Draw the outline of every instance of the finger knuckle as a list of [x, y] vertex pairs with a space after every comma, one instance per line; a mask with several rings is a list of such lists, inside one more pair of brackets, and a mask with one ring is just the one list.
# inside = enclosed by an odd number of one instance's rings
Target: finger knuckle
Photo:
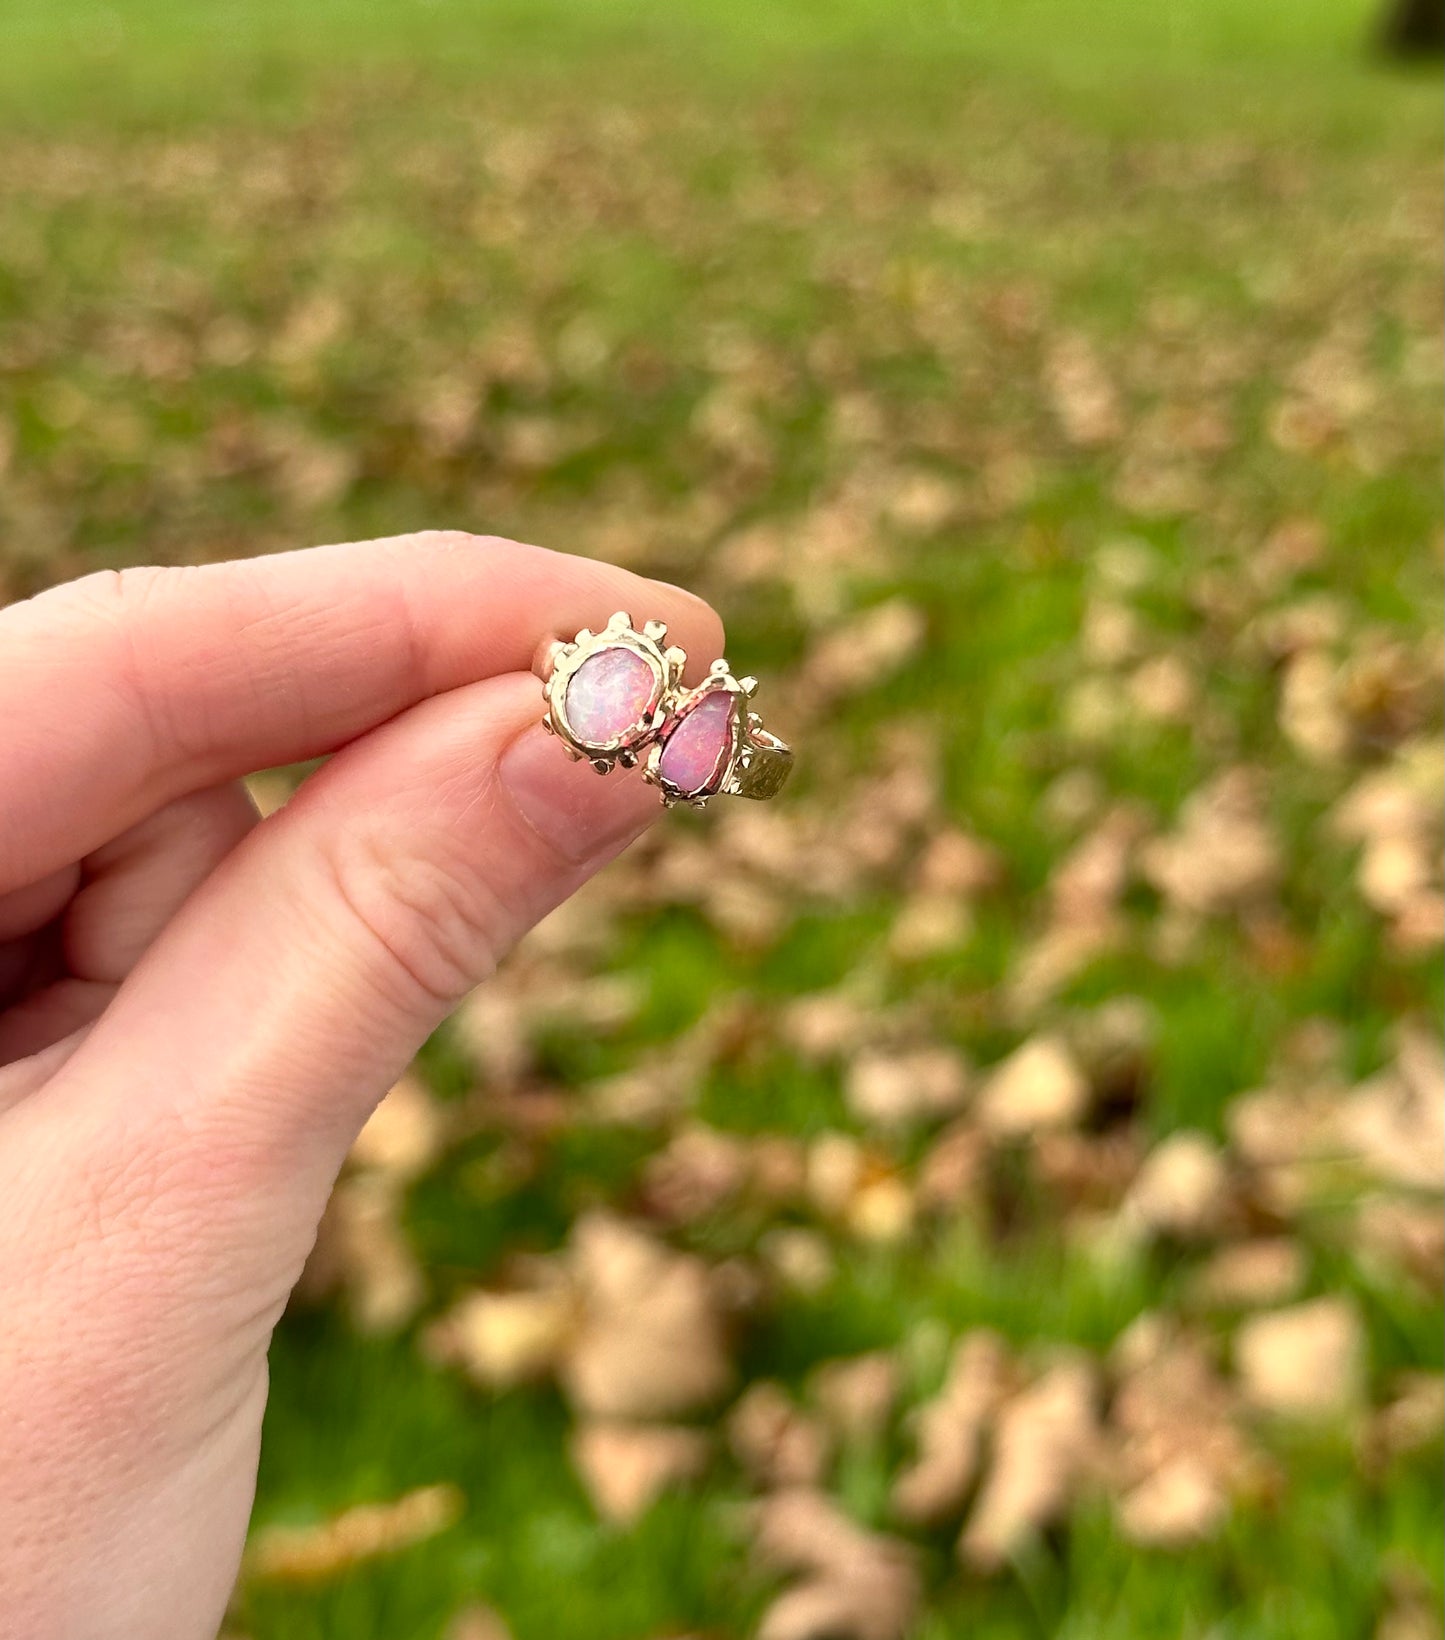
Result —
[[37, 607], [49, 607], [73, 617], [78, 615], [105, 622], [122, 623], [150, 605], [193, 572], [182, 566], [140, 565], [96, 571], [43, 593], [34, 601]]
[[53, 629], [73, 647], [80, 635], [152, 745], [160, 751], [168, 748], [177, 740], [177, 727], [147, 659], [143, 634], [156, 617], [185, 597], [191, 584], [203, 571], [197, 566], [144, 565], [95, 572], [50, 590], [31, 601], [31, 615], [43, 631]]
[[497, 964], [500, 946], [498, 931], [510, 925], [510, 914], [472, 866], [444, 852], [421, 854], [358, 826], [336, 834], [324, 847], [323, 863], [330, 890], [345, 922], [345, 938], [363, 943], [378, 960], [370, 966], [390, 999], [409, 1008], [419, 1000], [436, 1009], [450, 1009]]

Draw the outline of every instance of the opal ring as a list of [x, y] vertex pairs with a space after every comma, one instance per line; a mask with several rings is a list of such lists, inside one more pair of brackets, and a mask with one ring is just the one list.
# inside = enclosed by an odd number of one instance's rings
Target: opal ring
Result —
[[598, 634], [584, 628], [573, 640], [548, 639], [539, 647], [533, 667], [543, 681], [546, 706], [543, 728], [558, 737], [573, 760], [587, 759], [599, 773], [644, 763], [644, 778], [659, 787], [665, 806], [685, 801], [701, 809], [716, 794], [769, 799], [781, 790], [792, 769], [792, 749], [765, 729], [750, 704], [757, 680], [734, 677], [725, 660], [714, 661], [704, 682], [689, 691], [681, 686], [686, 652], [666, 643], [666, 624], [650, 620], [638, 631], [627, 613], [619, 611]]

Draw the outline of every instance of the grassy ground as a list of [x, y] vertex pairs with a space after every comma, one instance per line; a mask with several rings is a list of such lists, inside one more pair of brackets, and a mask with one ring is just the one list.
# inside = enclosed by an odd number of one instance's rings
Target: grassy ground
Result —
[[[860, 1521], [913, 1542], [926, 1587], [917, 1635], [1410, 1638], [1438, 1632], [1439, 1453], [1390, 1414], [1441, 1369], [1436, 1198], [1406, 1176], [1430, 1123], [1329, 1173], [1305, 1131], [1397, 1056], [1401, 1027], [1440, 1013], [1438, 808], [1439, 255], [1437, 88], [1370, 61], [1365, 9], [1350, 2], [711, 5], [244, 4], [0, 0], [0, 586], [14, 596], [99, 563], [202, 558], [437, 524], [491, 530], [621, 559], [714, 595], [773, 718], [805, 746], [804, 768], [774, 817], [685, 818], [523, 956], [490, 1005], [428, 1045], [419, 1072], [436, 1103], [419, 1167], [357, 1166], [339, 1239], [277, 1339], [257, 1524], [304, 1523], [440, 1481], [460, 1488], [461, 1518], [421, 1542], [308, 1577], [256, 1574], [239, 1591], [235, 1627], [258, 1640], [425, 1640], [483, 1601], [523, 1640], [748, 1634], [780, 1584], [750, 1559], [744, 1502], [766, 1485], [730, 1453], [626, 1527], [602, 1521], [567, 1454], [579, 1407], [548, 1381], [494, 1392], [439, 1345], [435, 1322], [472, 1288], [527, 1282], [519, 1254], [556, 1255], [580, 1213], [610, 1207], [723, 1270], [736, 1299], [728, 1349], [743, 1383], [776, 1378], [806, 1404], [818, 1363], [890, 1351], [902, 1405], [874, 1440], [839, 1444], [820, 1481]], [[889, 1489], [912, 1448], [904, 1412], [936, 1389], [952, 1338], [984, 1325], [1004, 1336], [1023, 1382], [1071, 1345], [1096, 1364], [1101, 1473], [1069, 1482], [992, 1576], [949, 1553], [967, 1495], [934, 1527], [902, 1526]], [[1168, 1317], [1214, 1376], [1227, 1426], [1252, 1455], [1213, 1476], [1222, 1507], [1179, 1548], [1141, 1547], [1123, 1512], [1129, 1328], [1147, 1313]], [[1221, 1251], [1284, 1246], [1296, 1277], [1252, 1301], [1268, 1311], [1322, 1296], [1361, 1333], [1324, 1413], [1274, 1417], [1239, 1342], [1249, 1303], [1198, 1297]], [[1088, 1093], [1052, 1130], [988, 1116], [990, 1068], [1038, 1039], [1065, 1042]], [[857, 1091], [873, 1047], [975, 1067], [953, 1108], [882, 1121]], [[1199, 1214], [1138, 1227], [1142, 1158], [1180, 1129], [1201, 1133], [1218, 1177]], [[727, 1134], [750, 1181], [709, 1196], [676, 1135]], [[1297, 1097], [1273, 1151], [1250, 1138], [1263, 1087]], [[939, 1198], [926, 1183], [946, 1142], [972, 1158], [963, 1184]], [[758, 1184], [766, 1138], [801, 1178], [772, 1194]], [[828, 1135], [869, 1185], [821, 1183]], [[1158, 1439], [1192, 1453], [1191, 1409], [1174, 1406]], [[822, 1274], [806, 1281], [777, 1251], [782, 1226]], [[1105, 869], [1080, 887], [1077, 847], [1091, 840]], [[817, 996], [831, 998], [832, 1040], [806, 1025]], [[571, 1017], [544, 1011], [547, 984], [578, 1001]]]

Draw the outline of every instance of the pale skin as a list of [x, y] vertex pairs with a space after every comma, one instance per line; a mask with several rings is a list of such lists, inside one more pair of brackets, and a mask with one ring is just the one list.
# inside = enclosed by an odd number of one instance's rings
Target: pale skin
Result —
[[[526, 669], [539, 639], [601, 624], [616, 609], [666, 621], [699, 677], [723, 646], [716, 615], [692, 595], [609, 566], [496, 539], [433, 532], [239, 563], [92, 576], [0, 612], [0, 1606], [6, 1632], [37, 1640], [212, 1640], [237, 1573], [256, 1473], [269, 1341], [352, 1138], [426, 1036], [526, 931], [662, 813], [656, 793], [632, 773], [600, 777], [541, 733], [541, 689]], [[251, 771], [325, 755], [329, 760], [277, 814], [261, 823], [239, 780]]]

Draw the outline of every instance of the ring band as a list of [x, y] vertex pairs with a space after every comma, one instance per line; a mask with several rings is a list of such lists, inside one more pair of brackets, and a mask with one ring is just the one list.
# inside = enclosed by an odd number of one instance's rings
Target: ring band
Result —
[[617, 612], [599, 634], [583, 628], [570, 642], [552, 635], [537, 645], [532, 668], [542, 682], [546, 707], [543, 728], [558, 737], [573, 760], [586, 759], [603, 775], [619, 764], [631, 768], [645, 759], [644, 778], [659, 787], [666, 807], [682, 801], [700, 809], [716, 795], [735, 795], [763, 801], [778, 795], [792, 771], [793, 753], [784, 741], [767, 731], [751, 705], [756, 679], [734, 677], [725, 660], [714, 661], [704, 682], [690, 691], [681, 686], [686, 652], [666, 644], [666, 624], [648, 620], [639, 631], [626, 612]]
[[781, 791], [792, 771], [793, 753], [790, 747], [778, 737], [763, 729], [755, 714], [751, 714], [748, 729], [748, 742], [730, 783], [723, 788], [726, 794], [757, 800], [769, 800]]

